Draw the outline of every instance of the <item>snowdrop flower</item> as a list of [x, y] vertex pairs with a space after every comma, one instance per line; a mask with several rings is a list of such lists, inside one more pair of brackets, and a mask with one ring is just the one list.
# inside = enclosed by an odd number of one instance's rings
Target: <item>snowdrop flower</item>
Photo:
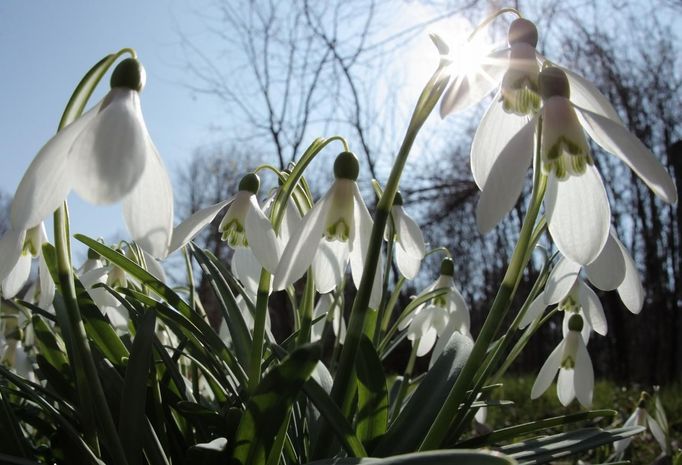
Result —
[[558, 370], [559, 374], [557, 382], [557, 394], [562, 405], [567, 406], [576, 396], [581, 405], [587, 408], [591, 407], [594, 384], [594, 374], [591, 360], [581, 333], [583, 326], [583, 319], [575, 313], [569, 320], [569, 332], [559, 344], [551, 353], [541, 368], [531, 391], [531, 399], [535, 399], [541, 396], [551, 385]]
[[129, 314], [117, 298], [111, 294], [108, 290], [102, 287], [95, 287], [98, 283], [103, 283], [114, 289], [123, 288], [128, 287], [128, 278], [125, 272], [117, 266], [113, 265], [103, 265], [102, 267], [91, 270], [81, 275], [79, 278], [82, 284], [93, 301], [103, 314], [107, 316], [111, 324], [119, 335], [128, 333]]
[[18, 375], [27, 380], [35, 382], [36, 378], [33, 368], [33, 364], [27, 350], [23, 346], [20, 340], [9, 338], [4, 341], [2, 349], [2, 354], [0, 358], [0, 364], [4, 365], [15, 370]]
[[119, 63], [111, 75], [111, 89], [104, 98], [85, 114], [62, 129], [43, 146], [30, 165], [18, 187], [11, 208], [11, 226], [18, 231], [34, 227], [61, 205], [71, 190], [92, 204], [109, 204], [122, 200], [125, 221], [134, 240], [155, 257], [163, 258], [167, 253], [172, 228], [173, 204], [171, 183], [162, 161], [148, 133], [140, 107], [139, 94], [145, 83], [146, 75], [143, 67], [136, 59], [130, 58]]
[[331, 293], [320, 295], [313, 313], [313, 320], [325, 315], [326, 317], [322, 318], [311, 326], [311, 342], [319, 341], [322, 337], [324, 328], [327, 322], [331, 325], [334, 336], [338, 338], [340, 344], [343, 344], [346, 336], [346, 324], [344, 319], [342, 306], [337, 303], [334, 304], [335, 296]]
[[571, 87], [565, 72], [555, 67], [548, 67], [541, 72], [539, 81], [543, 104], [540, 113], [515, 134], [499, 154], [490, 172], [477, 207], [477, 221], [482, 232], [488, 231], [514, 206], [522, 190], [527, 170], [531, 163], [538, 120], [542, 120], [541, 168], [548, 177], [547, 191], [544, 200], [549, 231], [561, 254], [578, 264], [587, 265], [596, 259], [607, 241], [610, 227], [610, 209], [606, 192], [601, 178], [594, 164], [583, 129], [587, 131], [596, 143], [625, 162], [660, 198], [670, 203], [676, 202], [677, 194], [673, 181], [652, 153], [618, 121], [578, 106], [569, 100]]
[[[648, 412], [647, 408], [651, 399], [648, 393], [642, 392], [636, 409], [626, 421], [623, 426], [625, 427], [632, 426], [643, 426], [647, 428], [660, 446], [663, 452], [667, 454], [669, 450], [666, 437], [667, 435], [659, 421], [650, 414]], [[614, 455], [621, 456], [633, 440], [632, 436], [614, 442]]]
[[464, 62], [464, 70], [456, 75], [446, 91], [441, 102], [440, 113], [443, 118], [453, 112], [462, 110], [477, 103], [499, 86], [501, 91], [495, 100], [499, 102], [506, 112], [522, 115], [533, 113], [539, 106], [538, 79], [539, 67], [535, 49], [538, 39], [537, 29], [531, 21], [520, 18], [511, 23], [508, 33], [508, 47], [490, 52], [484, 57], [470, 56], [482, 53], [482, 47], [469, 43], [461, 51], [464, 56], [459, 60], [452, 60], [456, 63]]
[[445, 258], [441, 263], [440, 274], [436, 281], [424, 289], [417, 297], [438, 289], [447, 289], [447, 293], [432, 299], [419, 307], [410, 315], [400, 322], [398, 329], [403, 330], [407, 328], [407, 338], [415, 343], [419, 343], [416, 356], [422, 356], [429, 352], [436, 345], [434, 352], [436, 358], [442, 351], [446, 342], [455, 331], [469, 335], [470, 321], [469, 309], [454, 283], [454, 265], [451, 259]]
[[31, 270], [32, 258], [38, 258], [39, 262], [40, 300], [38, 305], [42, 308], [48, 308], [52, 303], [55, 291], [55, 286], [42, 253], [42, 245], [47, 242], [47, 236], [43, 222], [27, 230], [16, 231], [10, 228], [0, 241], [0, 280], [2, 284], [2, 293], [5, 298], [12, 298], [21, 290], [28, 280]]
[[627, 309], [636, 315], [641, 311], [644, 300], [644, 290], [634, 261], [616, 235], [612, 227], [606, 243], [599, 255], [592, 263], [582, 266], [563, 256], [550, 273], [544, 290], [534, 299], [518, 326], [523, 328], [542, 315], [547, 306], [559, 304], [560, 309], [573, 310], [578, 307], [582, 309], [589, 326], [601, 335], [606, 335], [607, 325], [602, 306], [597, 296], [581, 277], [581, 270], [584, 270], [588, 281], [602, 291], [616, 290]]
[[248, 248], [255, 256], [261, 266], [272, 274], [276, 269], [280, 254], [280, 247], [272, 225], [261, 209], [256, 196], [260, 186], [260, 178], [254, 173], [249, 173], [242, 178], [239, 184], [238, 193], [230, 199], [205, 208], [196, 212], [175, 228], [169, 249], [170, 253], [184, 246], [218, 215], [224, 207], [229, 206], [219, 226], [222, 238], [229, 246], [237, 251]]
[[389, 221], [386, 232], [386, 240], [388, 240], [389, 231], [393, 229], [396, 247], [395, 250], [396, 263], [399, 271], [406, 279], [413, 279], [418, 272], [426, 251], [423, 235], [418, 225], [405, 211], [403, 207], [403, 200], [402, 195], [398, 192], [395, 197], [394, 204], [391, 210], [392, 225]]
[[[329, 190], [303, 218], [297, 230], [285, 248], [275, 274], [273, 288], [279, 290], [299, 279], [312, 264], [317, 291], [324, 294], [333, 290], [341, 281], [349, 260], [353, 279], [356, 286], [360, 284], [373, 223], [370, 215], [360, 193], [356, 182], [359, 172], [359, 164], [355, 155], [349, 152], [343, 152], [337, 158], [334, 165], [334, 172], [336, 179]], [[376, 271], [369, 303], [370, 308], [378, 308], [381, 299], [382, 283], [382, 272]]]

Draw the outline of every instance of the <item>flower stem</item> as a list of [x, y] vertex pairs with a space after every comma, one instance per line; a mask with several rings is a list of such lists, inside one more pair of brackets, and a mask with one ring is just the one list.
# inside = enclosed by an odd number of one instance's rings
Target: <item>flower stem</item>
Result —
[[485, 358], [490, 344], [493, 340], [510, 306], [518, 280], [530, 257], [529, 248], [533, 246], [531, 239], [546, 187], [547, 177], [541, 174], [539, 155], [542, 119], [539, 118], [537, 133], [535, 164], [536, 169], [529, 208], [522, 225], [519, 239], [513, 252], [511, 260], [490, 311], [477, 338], [471, 353], [428, 433], [420, 446], [420, 450], [430, 450], [437, 449], [443, 442], [453, 421], [458, 415], [460, 405], [464, 400], [479, 369]]
[[249, 361], [248, 382], [248, 392], [253, 393], [260, 381], [261, 377], [261, 364], [262, 360], [265, 326], [268, 309], [268, 304], [270, 289], [271, 276], [269, 272], [264, 269], [261, 272], [256, 301], [256, 309], [254, 317], [254, 324], [252, 349]]

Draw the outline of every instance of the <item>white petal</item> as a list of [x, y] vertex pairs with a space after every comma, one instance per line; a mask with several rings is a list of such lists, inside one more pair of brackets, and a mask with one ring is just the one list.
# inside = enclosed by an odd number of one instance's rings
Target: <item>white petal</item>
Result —
[[142, 250], [145, 260], [146, 267], [149, 273], [151, 274], [160, 281], [166, 283], [166, 274], [162, 265], [160, 262], [144, 250]]
[[38, 305], [41, 308], [46, 309], [51, 306], [55, 295], [55, 284], [51, 276], [44, 257], [42, 253], [39, 256], [39, 270], [40, 292], [40, 297]]
[[281, 253], [278, 242], [274, 230], [270, 221], [261, 210], [256, 198], [253, 194], [250, 199], [251, 206], [246, 215], [245, 222], [245, 231], [249, 246], [252, 250], [254, 254], [264, 268], [271, 273], [274, 273], [277, 267]]
[[[350, 257], [352, 277], [356, 287], [359, 287], [364, 269], [365, 258], [369, 247], [369, 243], [373, 225], [372, 219], [358, 189], [357, 184], [353, 183], [354, 208], [353, 209], [355, 233], [352, 237], [350, 252]], [[370, 308], [377, 309], [381, 301], [383, 282], [383, 257], [380, 255], [374, 275], [374, 279], [370, 296], [369, 303]]]
[[483, 117], [475, 133], [471, 148], [470, 160], [473, 177], [480, 190], [484, 187], [491, 169], [500, 153], [512, 138], [516, 134], [527, 124], [528, 118], [505, 112], [499, 95], [494, 98]]
[[18, 187], [11, 205], [11, 223], [13, 228], [18, 230], [27, 229], [36, 225], [57, 209], [66, 198], [71, 186], [73, 172], [70, 168], [69, 157], [69, 150], [78, 136], [99, 112], [101, 101], [89, 111], [57, 133], [43, 146], [29, 166]]
[[603, 336], [607, 334], [607, 322], [601, 302], [595, 292], [581, 280], [578, 283], [579, 288], [578, 292], [580, 303], [593, 330], [597, 333]]
[[111, 90], [102, 103], [102, 109], [82, 131], [73, 143], [69, 156], [69, 166], [73, 175], [73, 189], [88, 202], [95, 204], [106, 204], [118, 201], [130, 192], [143, 174], [145, 165], [148, 160], [147, 154], [150, 139], [141, 112], [138, 93], [132, 90], [117, 88]]
[[231, 263], [231, 267], [233, 272], [240, 281], [249, 295], [255, 297], [257, 293], [262, 267], [250, 248], [236, 248]]
[[126, 224], [134, 241], [143, 249], [156, 258], [165, 258], [168, 253], [173, 224], [173, 195], [171, 182], [165, 167], [152, 141], [148, 140], [144, 153], [140, 151], [139, 156], [146, 159], [143, 173], [123, 202], [123, 212]]
[[418, 273], [420, 269], [422, 260], [409, 255], [399, 244], [397, 244], [394, 251], [396, 264], [401, 275], [408, 279], [413, 279]]
[[30, 254], [21, 254], [12, 269], [2, 282], [2, 291], [3, 297], [8, 299], [14, 297], [22, 288], [28, 280], [31, 270], [32, 258]]
[[578, 339], [575, 364], [575, 393], [578, 400], [585, 408], [590, 408], [592, 404], [594, 385], [594, 374], [591, 360], [585, 344], [582, 339]]
[[26, 235], [26, 230], [23, 229], [19, 230], [9, 229], [0, 240], [0, 281], [3, 281], [11, 272], [22, 254], [22, 250]]
[[590, 282], [599, 289], [606, 291], [616, 289], [622, 283], [625, 276], [625, 260], [612, 230], [604, 247], [596, 260], [587, 265], [585, 269]]
[[292, 235], [298, 228], [302, 218], [300, 213], [293, 198], [290, 198], [287, 203], [285, 212], [279, 233], [279, 237], [283, 243], [284, 247]]
[[532, 159], [537, 118], [534, 118], [513, 136], [499, 154], [491, 168], [477, 206], [476, 214], [479, 229], [483, 234], [492, 229], [515, 205], [522, 191]]
[[607, 196], [601, 177], [594, 166], [587, 166], [585, 173], [579, 176], [570, 176], [564, 181], [557, 180], [551, 173], [545, 198], [545, 207], [549, 231], [558, 248], [564, 256], [577, 263], [583, 265], [587, 264], [595, 260], [603, 248], [609, 235], [611, 215]]
[[169, 249], [169, 254], [182, 247], [194, 238], [206, 225], [210, 224], [221, 210], [227, 205], [235, 199], [234, 198], [221, 202], [215, 204], [197, 211], [177, 226], [173, 231]]
[[478, 69], [471, 73], [464, 75], [456, 75], [451, 83], [448, 87], [441, 101], [440, 114], [442, 118], [453, 112], [463, 110], [481, 101], [484, 97], [490, 93], [498, 86], [507, 67], [507, 62], [506, 57], [509, 53], [509, 48], [493, 53], [484, 59], [485, 63]]
[[323, 235], [329, 203], [329, 198], [332, 191], [331, 189], [303, 218], [297, 230], [290, 240], [283, 252], [278, 266], [274, 274], [273, 289], [279, 290], [299, 279], [311, 264]]
[[433, 328], [429, 328], [422, 337], [418, 340], [417, 354], [416, 352], [417, 357], [421, 357], [429, 353], [433, 347], [436, 341], [437, 335], [437, 331]]
[[616, 239], [618, 245], [621, 250], [625, 263], [625, 276], [622, 282], [617, 289], [619, 295], [623, 303], [630, 312], [637, 314], [641, 312], [644, 302], [644, 291], [638, 270], [636, 264], [620, 240]]
[[547, 305], [544, 292], [541, 292], [532, 302], [529, 306], [526, 312], [523, 317], [519, 323], [519, 328], [523, 329], [535, 320], [541, 317], [544, 311], [547, 307]]
[[668, 203], [675, 203], [677, 199], [677, 192], [672, 179], [663, 166], [647, 147], [624, 126], [608, 118], [581, 108], [576, 107], [582, 117], [585, 129], [595, 142], [607, 151], [614, 154], [628, 165], [649, 187], [653, 192]]
[[665, 433], [657, 421], [647, 412], [646, 417], [647, 426], [658, 443], [664, 453], [668, 453], [668, 448]]
[[563, 406], [568, 406], [576, 396], [575, 385], [575, 371], [571, 369], [562, 368], [559, 369], [559, 373], [557, 381], [557, 395], [559, 400]]
[[[625, 450], [630, 444], [633, 438], [632, 436], [627, 438], [620, 440], [614, 442], [614, 454], [618, 455], [624, 452]], [[639, 408], [637, 408], [630, 416], [623, 425], [624, 427], [635, 426], [637, 423], [639, 412]]]
[[393, 218], [397, 218], [396, 225], [398, 236], [398, 240], [399, 244], [407, 254], [416, 259], [421, 259], [424, 257], [426, 250], [424, 238], [421, 230], [419, 226], [404, 210], [401, 206], [394, 207], [394, 212], [398, 212]]
[[335, 289], [341, 282], [347, 266], [349, 258], [349, 243], [347, 242], [322, 240], [312, 262], [316, 290], [322, 294], [328, 293]]
[[455, 329], [463, 334], [468, 334], [471, 326], [470, 323], [470, 312], [469, 308], [460, 292], [452, 285], [447, 296], [449, 300], [448, 305], [448, 313], [451, 319], [454, 319]]
[[549, 387], [554, 379], [557, 371], [560, 367], [563, 349], [566, 340], [562, 340], [550, 354], [540, 370], [532, 388], [531, 393], [531, 399], [535, 399], [541, 396]]
[[570, 86], [570, 99], [575, 105], [589, 110], [596, 113], [604, 116], [618, 123], [622, 123], [621, 119], [614, 108], [609, 101], [596, 87], [596, 86], [583, 77], [565, 68], [559, 67], [566, 73]]
[[579, 276], [581, 266], [578, 264], [564, 257], [562, 257], [552, 270], [548, 278], [545, 290], [545, 298], [548, 305], [556, 304], [565, 298], [573, 287]]
[[[334, 300], [334, 297], [332, 293], [329, 293], [320, 295], [313, 312], [313, 320], [328, 313]], [[327, 315], [311, 326], [311, 343], [321, 339], [324, 327], [329, 315]]]

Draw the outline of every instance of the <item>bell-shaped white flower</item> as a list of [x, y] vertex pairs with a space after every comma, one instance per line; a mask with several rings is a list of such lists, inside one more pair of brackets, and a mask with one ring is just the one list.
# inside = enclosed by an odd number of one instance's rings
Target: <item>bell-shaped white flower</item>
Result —
[[610, 209], [604, 185], [592, 159], [583, 129], [603, 148], [619, 157], [661, 198], [670, 203], [676, 202], [677, 194], [673, 181], [652, 153], [618, 121], [575, 105], [569, 99], [570, 94], [569, 81], [565, 72], [555, 67], [548, 67], [540, 73], [540, 88], [544, 103], [540, 113], [511, 138], [492, 165], [477, 207], [477, 222], [482, 232], [490, 230], [515, 204], [522, 190], [528, 167], [531, 163], [537, 124], [542, 119], [541, 169], [548, 175], [547, 191], [544, 200], [549, 232], [562, 254], [578, 264], [585, 265], [595, 260], [607, 242], [610, 226]]
[[28, 280], [31, 270], [32, 258], [39, 258], [39, 306], [46, 309], [51, 306], [55, 291], [55, 286], [42, 253], [42, 245], [47, 242], [47, 236], [43, 222], [27, 230], [16, 231], [10, 228], [0, 240], [0, 280], [2, 284], [2, 293], [5, 298], [12, 298], [22, 289]]
[[581, 276], [581, 270], [585, 270], [585, 275], [588, 281], [602, 291], [616, 290], [627, 309], [636, 314], [641, 311], [644, 300], [644, 292], [636, 265], [627, 250], [617, 237], [613, 227], [605, 246], [597, 258], [592, 263], [582, 266], [565, 257], [561, 258], [551, 271], [544, 290], [536, 297], [521, 320], [519, 326], [523, 328], [542, 315], [545, 309], [551, 305], [559, 304], [560, 308], [572, 310], [577, 307], [585, 311], [584, 315], [590, 326], [594, 325], [594, 330], [601, 335], [606, 334], [607, 327], [602, 307], [596, 294], [586, 284]]
[[470, 317], [468, 306], [457, 289], [454, 280], [454, 265], [451, 259], [445, 258], [441, 263], [440, 273], [438, 278], [430, 285], [425, 288], [417, 297], [438, 289], [448, 289], [445, 294], [434, 298], [416, 308], [413, 313], [409, 315], [399, 323], [398, 330], [408, 329], [407, 336], [414, 343], [418, 341], [419, 345], [417, 355], [422, 356], [429, 352], [435, 345], [434, 354], [432, 360], [440, 355], [446, 342], [454, 332], [459, 332], [465, 335], [469, 335]]
[[[276, 272], [273, 285], [274, 289], [280, 290], [300, 278], [312, 264], [316, 288], [319, 293], [327, 293], [335, 289], [342, 279], [349, 261], [354, 284], [359, 287], [364, 267], [364, 263], [369, 244], [373, 222], [359, 191], [356, 181], [359, 171], [359, 164], [355, 155], [349, 152], [343, 152], [337, 158], [334, 165], [334, 172], [336, 179], [329, 190], [303, 218], [298, 229], [286, 246]], [[376, 271], [369, 303], [370, 308], [377, 308], [380, 302], [382, 289], [382, 272]]]
[[[319, 341], [322, 337], [324, 328], [327, 322], [330, 324], [334, 335], [338, 340], [340, 344], [344, 344], [346, 333], [346, 324], [343, 315], [343, 308], [335, 300], [333, 293], [321, 294], [314, 309], [313, 316], [314, 320], [318, 318], [321, 319], [311, 326], [311, 342]], [[319, 318], [324, 315], [324, 318]]]
[[404, 211], [402, 195], [398, 192], [395, 197], [394, 204], [391, 210], [391, 216], [392, 222], [387, 225], [386, 235], [388, 240], [389, 231], [394, 231], [395, 245], [395, 257], [397, 266], [400, 273], [407, 279], [412, 279], [416, 276], [418, 272], [426, 252], [426, 248], [422, 232], [417, 223]]
[[591, 406], [594, 386], [594, 375], [592, 363], [584, 341], [581, 335], [583, 327], [583, 319], [574, 313], [569, 321], [569, 332], [551, 353], [541, 368], [531, 391], [531, 399], [535, 399], [541, 396], [551, 385], [558, 370], [559, 373], [557, 383], [557, 394], [562, 405], [567, 406], [576, 396], [581, 405], [588, 408]]
[[229, 206], [219, 226], [222, 238], [232, 248], [237, 252], [248, 248], [255, 256], [261, 266], [271, 273], [275, 272], [280, 256], [280, 245], [271, 223], [261, 209], [256, 196], [260, 186], [259, 177], [254, 173], [249, 173], [240, 180], [238, 193], [232, 198], [197, 211], [174, 229], [169, 250], [169, 254], [184, 246], [217, 216], [224, 207]]
[[122, 269], [115, 265], [104, 265], [99, 268], [95, 268], [81, 275], [79, 279], [93, 301], [103, 314], [107, 316], [111, 324], [115, 329], [118, 334], [125, 334], [129, 332], [128, 326], [129, 316], [127, 309], [121, 304], [119, 300], [106, 289], [102, 287], [95, 286], [100, 283], [106, 284], [114, 289], [127, 287], [128, 283], [128, 276]]
[[[635, 410], [626, 421], [623, 426], [625, 427], [632, 426], [642, 426], [648, 429], [659, 445], [664, 453], [669, 453], [669, 448], [667, 438], [667, 434], [664, 428], [657, 419], [649, 413], [647, 409], [652, 400], [648, 393], [642, 392], [637, 406]], [[614, 455], [621, 456], [633, 440], [633, 436], [626, 438], [614, 442]]]
[[145, 70], [137, 60], [130, 58], [119, 63], [112, 74], [110, 92], [89, 111], [62, 129], [43, 146], [30, 165], [18, 187], [11, 206], [11, 223], [14, 230], [22, 230], [34, 227], [60, 206], [72, 189], [85, 200], [94, 204], [108, 204], [123, 200], [124, 218], [134, 240], [152, 255], [162, 258], [167, 252], [172, 228], [173, 210], [172, 188], [167, 172], [149, 135], [141, 112], [139, 93], [145, 84]]

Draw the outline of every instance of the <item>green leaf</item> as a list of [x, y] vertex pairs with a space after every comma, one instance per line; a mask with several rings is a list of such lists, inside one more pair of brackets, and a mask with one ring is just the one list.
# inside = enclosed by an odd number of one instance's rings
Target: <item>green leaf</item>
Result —
[[613, 410], [594, 410], [596, 411], [579, 412], [574, 414], [566, 415], [544, 419], [504, 428], [463, 441], [457, 444], [457, 447], [472, 448], [495, 444], [500, 442], [536, 432], [545, 429], [598, 418], [611, 417], [615, 416], [617, 412]]
[[0, 385], [0, 452], [15, 455], [20, 455], [24, 457], [28, 457], [29, 445], [21, 431], [20, 427], [9, 402], [7, 400], [4, 390]]
[[374, 450], [373, 455], [382, 457], [417, 450], [439, 412], [458, 376], [472, 349], [473, 344], [470, 339], [458, 333], [454, 333], [446, 345], [443, 352], [434, 365], [423, 378], [420, 384], [410, 399]]
[[387, 385], [382, 364], [371, 341], [367, 336], [363, 336], [360, 341], [357, 361], [358, 397], [358, 408], [356, 420], [357, 433], [365, 446], [371, 451], [372, 446], [386, 431], [388, 420], [388, 413], [389, 405]]
[[524, 465], [549, 463], [559, 458], [572, 455], [637, 434], [645, 430], [643, 426], [633, 426], [607, 430], [596, 428], [587, 428], [554, 435], [535, 438], [499, 448], [500, 451], [516, 459]]
[[437, 451], [432, 451], [412, 453], [381, 458], [333, 458], [315, 461], [307, 465], [455, 465], [513, 465], [518, 463], [513, 459], [494, 452], [485, 451], [465, 450], [439, 450]]
[[233, 456], [235, 462], [244, 465], [263, 465], [272, 451], [275, 438], [280, 429], [281, 425], [287, 418], [294, 400], [311, 374], [321, 355], [321, 350], [318, 344], [307, 344], [294, 351], [262, 378], [248, 402], [247, 407], [238, 427], [234, 445]]
[[251, 351], [252, 339], [240, 309], [230, 289], [223, 273], [216, 264], [202, 251], [197, 247], [193, 247], [192, 250], [209, 280], [213, 288], [231, 336], [237, 358], [239, 360], [242, 367], [248, 367], [248, 363]]
[[139, 433], [146, 420], [145, 411], [147, 385], [152, 359], [152, 349], [156, 319], [154, 311], [148, 310], [139, 319], [125, 375], [125, 379], [121, 399], [118, 429], [120, 439], [126, 454], [129, 465], [141, 464], [142, 458], [143, 435]]

